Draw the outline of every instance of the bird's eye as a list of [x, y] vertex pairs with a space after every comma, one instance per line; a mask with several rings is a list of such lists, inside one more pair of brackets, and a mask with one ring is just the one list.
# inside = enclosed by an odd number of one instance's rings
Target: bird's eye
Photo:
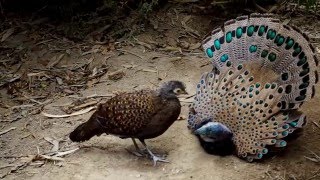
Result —
[[181, 93], [181, 89], [179, 88], [178, 88], [174, 90], [175, 95], [176, 94], [180, 94]]

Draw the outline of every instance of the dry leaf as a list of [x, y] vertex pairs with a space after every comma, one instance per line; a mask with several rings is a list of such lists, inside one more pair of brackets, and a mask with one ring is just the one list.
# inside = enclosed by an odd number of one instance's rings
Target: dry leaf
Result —
[[91, 73], [90, 77], [94, 77], [98, 72], [98, 71], [97, 67], [94, 67], [93, 71], [92, 69], [92, 75]]
[[87, 113], [96, 108], [97, 107], [90, 107], [85, 109], [72, 113], [73, 114], [58, 115], [50, 114], [45, 112], [41, 112], [42, 115], [50, 118], [62, 118], [74, 116], [81, 115]]
[[61, 85], [63, 84], [63, 80], [59, 77], [56, 77], [57, 82], [60, 86]]

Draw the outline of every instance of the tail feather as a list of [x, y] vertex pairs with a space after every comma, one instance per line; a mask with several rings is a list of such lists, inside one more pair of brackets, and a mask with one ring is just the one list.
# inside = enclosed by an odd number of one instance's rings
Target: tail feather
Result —
[[[190, 129], [194, 131], [204, 120], [209, 118], [225, 125], [234, 133], [233, 141], [236, 147], [236, 151], [239, 157], [245, 158], [249, 161], [260, 159], [269, 152], [268, 148], [275, 148], [280, 150], [287, 146], [287, 141], [292, 137], [296, 137], [307, 122], [305, 115], [297, 110], [303, 103], [314, 96], [315, 90], [314, 86], [318, 79], [317, 66], [318, 62], [314, 49], [308, 40], [307, 36], [296, 28], [281, 24], [279, 20], [275, 19], [270, 15], [254, 14], [250, 16], [242, 16], [226, 22], [223, 27], [213, 31], [211, 36], [205, 40], [203, 46], [214, 67], [212, 72], [203, 74], [197, 87], [197, 91], [194, 103], [191, 105], [192, 109], [189, 114], [188, 124]], [[203, 147], [210, 150], [211, 147], [221, 147], [216, 144], [205, 143], [200, 141]]]
[[242, 16], [235, 19], [227, 21], [224, 26], [213, 31], [211, 36], [204, 40], [203, 47], [214, 66], [222, 73], [230, 68], [224, 65], [229, 60], [235, 66], [242, 64], [254, 63], [258, 65], [257, 69], [269, 69], [273, 71], [278, 75], [275, 82], [287, 89], [287, 93], [282, 97], [282, 101], [287, 101], [287, 105], [281, 109], [297, 109], [305, 101], [311, 98], [314, 94], [314, 85], [318, 80], [317, 66], [318, 62], [315, 52], [306, 35], [296, 28], [281, 24], [279, 20], [274, 18], [268, 14], [253, 14], [250, 16]]

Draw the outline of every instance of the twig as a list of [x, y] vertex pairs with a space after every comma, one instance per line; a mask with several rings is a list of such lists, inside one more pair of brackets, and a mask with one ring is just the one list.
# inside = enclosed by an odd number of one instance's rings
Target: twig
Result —
[[121, 49], [117, 49], [120, 51], [128, 53], [140, 58], [141, 59], [142, 59], [144, 58], [139, 55], [130, 51]]
[[81, 148], [76, 148], [71, 150], [61, 152], [57, 152], [55, 156], [55, 157], [59, 157], [67, 155], [75, 152]]
[[73, 113], [71, 114], [58, 115], [50, 114], [45, 112], [41, 112], [42, 115], [50, 118], [64, 118], [74, 116], [81, 115], [87, 113], [96, 108], [97, 107], [91, 107], [84, 109]]
[[26, 108], [30, 107], [34, 107], [35, 104], [24, 104], [26, 105], [13, 106], [11, 107], [12, 111], [14, 109]]
[[23, 95], [26, 99], [36, 103], [40, 105], [44, 104], [43, 103], [36, 100], [32, 98], [25, 95]]
[[15, 129], [16, 129], [16, 127], [12, 127], [8, 129], [1, 132], [0, 131], [0, 136], [9, 132]]
[[89, 106], [95, 105], [99, 102], [95, 100], [93, 101], [91, 101], [80, 105], [72, 108], [74, 110], [79, 110], [85, 108]]
[[312, 121], [319, 129], [320, 127], [320, 126], [317, 122], [313, 121]]
[[319, 169], [314, 173], [315, 174], [307, 179], [308, 180], [310, 180], [320, 175], [320, 169]]
[[316, 163], [320, 162], [320, 156], [318, 155], [314, 152], [307, 148], [304, 149], [308, 150], [312, 155], [314, 155], [315, 158], [312, 158], [305, 156], [304, 157], [309, 160], [314, 162], [318, 162]]
[[47, 43], [48, 42], [53, 41], [53, 39], [51, 39], [47, 40], [41, 41], [37, 43], [36, 43], [35, 47], [36, 46]]
[[104, 97], [111, 97], [115, 94], [106, 94], [102, 95], [104, 94], [99, 95], [97, 94], [92, 94], [94, 95], [90, 95], [85, 97], [69, 96], [70, 97], [76, 98], [81, 100], [93, 98]]
[[13, 100], [22, 101], [29, 100], [30, 98], [33, 99], [42, 99], [48, 97], [46, 96], [33, 96], [29, 97], [27, 96], [23, 96], [25, 97], [16, 98]]
[[0, 158], [7, 158], [5, 159], [13, 158], [17, 158], [28, 157], [28, 155], [16, 155], [18, 156], [12, 155], [9, 155], [5, 156], [0, 156]]
[[14, 167], [16, 165], [10, 164], [8, 165], [0, 166], [0, 169], [4, 169], [10, 167]]

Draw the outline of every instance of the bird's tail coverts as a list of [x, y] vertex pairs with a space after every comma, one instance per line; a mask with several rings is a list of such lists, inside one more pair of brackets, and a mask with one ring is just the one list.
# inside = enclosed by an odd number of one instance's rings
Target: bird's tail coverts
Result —
[[[235, 66], [242, 64], [253, 63], [258, 64], [257, 69], [262, 68], [272, 69], [278, 76], [275, 83], [284, 86], [286, 92], [281, 99], [287, 103], [283, 105], [283, 109], [297, 109], [302, 102], [311, 98], [314, 94], [315, 89], [314, 85], [318, 80], [318, 76], [317, 69], [318, 61], [313, 47], [309, 41], [308, 37], [298, 29], [281, 23], [271, 15], [265, 14], [252, 14], [250, 18], [247, 16], [242, 16], [224, 23], [224, 27], [214, 30], [211, 36], [204, 40], [203, 48], [214, 66], [220, 71], [224, 71], [229, 68], [225, 65], [228, 60]], [[266, 73], [262, 76], [268, 76]]]
[[210, 118], [217, 122], [225, 124], [234, 134], [234, 141], [238, 156], [245, 158], [250, 161], [254, 159], [261, 159], [268, 151], [268, 146], [279, 147], [284, 147], [288, 144], [284, 139], [297, 129], [302, 128], [306, 123], [306, 117], [296, 110], [307, 100], [313, 97], [315, 92], [314, 87], [318, 80], [318, 75], [316, 67], [318, 63], [313, 47], [309, 42], [307, 36], [295, 28], [282, 24], [270, 15], [253, 14], [249, 17], [243, 16], [225, 23], [223, 28], [219, 28], [213, 31], [211, 36], [204, 41], [203, 48], [213, 64], [214, 68], [211, 72], [203, 74], [197, 88], [196, 95], [189, 114], [188, 125], [193, 132], [203, 120]]

